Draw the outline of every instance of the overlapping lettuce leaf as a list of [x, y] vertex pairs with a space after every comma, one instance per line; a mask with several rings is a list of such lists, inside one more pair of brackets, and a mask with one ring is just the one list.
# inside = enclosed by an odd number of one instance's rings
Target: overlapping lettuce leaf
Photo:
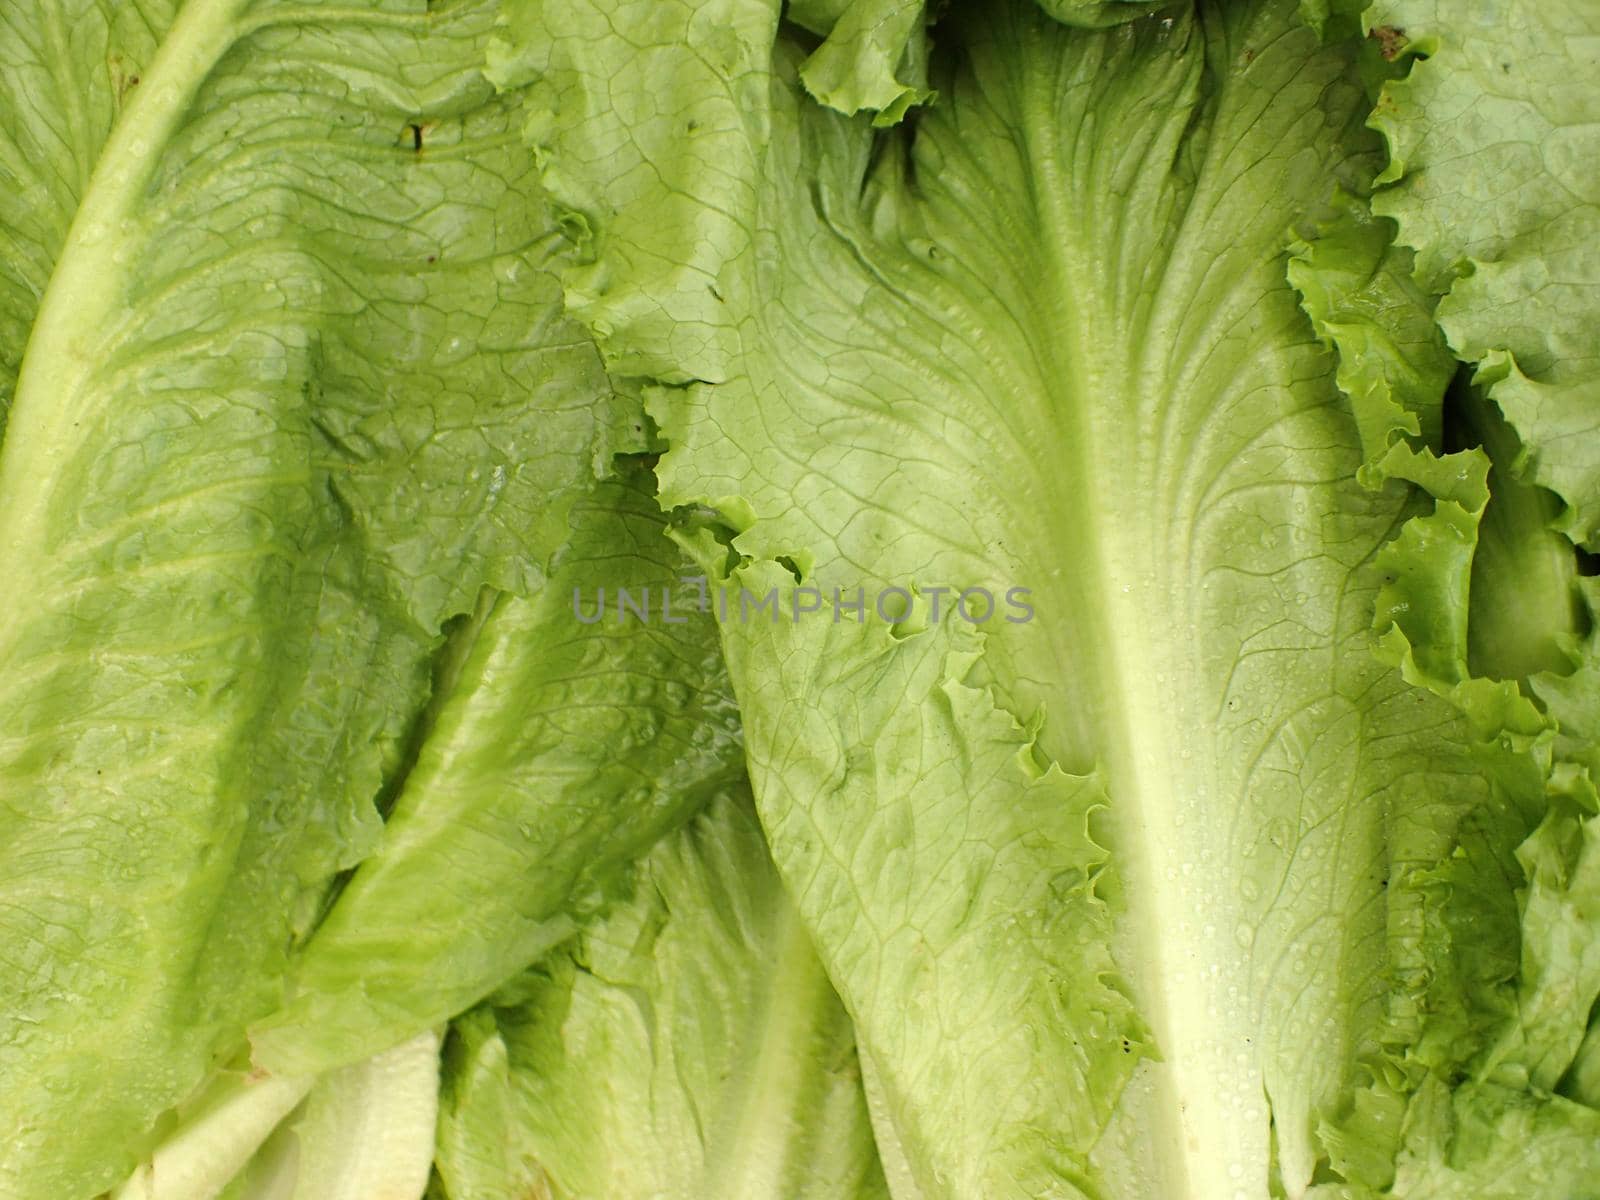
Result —
[[439, 1035], [430, 1031], [360, 1062], [321, 1077], [267, 1077], [259, 1072], [218, 1072], [207, 1088], [180, 1107], [178, 1128], [109, 1200], [363, 1200], [420, 1197], [428, 1184], [432, 1165], [440, 1080]]
[[532, 1195], [627, 1200], [888, 1200], [866, 1112], [849, 1022], [816, 957], [809, 936], [774, 871], [743, 783], [721, 796], [640, 863], [633, 896], [539, 966], [454, 1024], [449, 1045], [439, 1155], [440, 1195], [455, 1200], [503, 1200]]
[[190, 1093], [253, 1020], [275, 1007], [290, 946], [312, 928], [329, 881], [377, 844], [380, 800], [405, 765], [448, 626], [489, 587], [525, 591], [537, 585], [598, 460], [636, 436], [581, 329], [564, 319], [550, 262], [564, 250], [519, 137], [520, 99], [496, 95], [479, 72], [494, 5], [330, 7], [200, 0], [181, 8], [50, 3], [4, 13], [26, 35], [7, 40], [5, 127], [5, 363], [20, 364], [0, 461], [0, 574], [14, 583], [0, 626], [0, 1079], [7, 1121], [0, 1147], [0, 1191], [13, 1198], [89, 1196], [118, 1179], [160, 1134], [159, 1115]]
[[[798, 69], [806, 90], [820, 102], [848, 115], [870, 110], [877, 125], [893, 125], [916, 106], [931, 102], [936, 96], [928, 81], [931, 27], [947, 6], [919, 0], [795, 0], [784, 9], [785, 20], [824, 38]], [[1042, 9], [1071, 26], [1099, 27], [1135, 20], [1178, 5], [1135, 0], [1038, 0]]]
[[[574, 933], [582, 920], [602, 910], [631, 862], [743, 772], [738, 720], [711, 617], [697, 611], [697, 590], [679, 579], [686, 565], [665, 532], [648, 469], [634, 461], [573, 508], [573, 531], [543, 589], [530, 599], [496, 595], [481, 609], [448, 684], [440, 689], [417, 757], [404, 780], [377, 850], [359, 866], [292, 966], [290, 1003], [251, 1030], [255, 1062], [274, 1072], [310, 1075], [366, 1057], [440, 1024], [472, 1005]], [[622, 593], [651, 607], [648, 623], [618, 604]], [[667, 591], [675, 594], [675, 609], [662, 607]]]
[[[1354, 46], [1323, 47], [1289, 4], [1219, 5], [1094, 33], [1057, 26], [1023, 3], [954, 10], [941, 21], [929, 78], [941, 99], [910, 128], [884, 132], [819, 109], [802, 92], [803, 45], [760, 56], [775, 11], [757, 2], [652, 7], [653, 24], [603, 23], [589, 6], [519, 0], [494, 75], [540, 98], [527, 133], [585, 257], [564, 274], [569, 307], [589, 326], [614, 370], [654, 380], [649, 403], [666, 442], [661, 497], [686, 513], [680, 536], [737, 592], [723, 627], [760, 813], [776, 859], [855, 1025], [890, 1189], [901, 1196], [1217, 1196], [1303, 1193], [1327, 1157], [1321, 1128], [1370, 1054], [1390, 983], [1390, 877], [1448, 859], [1468, 815], [1509, 803], [1477, 760], [1469, 723], [1368, 653], [1368, 628], [1385, 579], [1378, 553], [1416, 507], [1402, 489], [1361, 489], [1362, 436], [1285, 275], [1286, 230], [1377, 169]], [[958, 616], [955, 590], [983, 587], [997, 610], [977, 629]], [[838, 608], [866, 588], [866, 615]], [[1005, 602], [1021, 586], [1033, 616]]]
[[1429, 56], [1384, 90], [1373, 119], [1388, 143], [1390, 159], [1383, 181], [1399, 181], [1374, 197], [1375, 210], [1397, 221], [1400, 241], [1416, 250], [1418, 277], [1430, 291], [1443, 294], [1437, 318], [1460, 358], [1480, 365], [1478, 376], [1523, 443], [1526, 476], [1566, 501], [1560, 528], [1575, 540], [1591, 545], [1600, 534], [1600, 471], [1592, 448], [1600, 406], [1600, 355], [1592, 322], [1600, 303], [1600, 145], [1593, 78], [1594, 39], [1600, 36], [1600, 15], [1587, 3], [1530, 4], [1515, 0], [1494, 9], [1417, 0], [1393, 0], [1368, 9], [1368, 26], [1393, 31], [1402, 53]]
[[934, 99], [927, 80], [928, 54], [928, 17], [923, 0], [802, 0], [787, 7], [786, 19], [825, 37], [799, 71], [805, 86], [819, 101], [847, 114], [871, 110], [880, 124], [894, 124], [912, 107]]
[[[737, 721], [711, 615], [696, 611], [696, 590], [678, 578], [685, 566], [653, 499], [653, 479], [644, 461], [622, 459], [616, 476], [573, 505], [571, 537], [556, 557], [547, 584], [529, 599], [488, 591], [477, 613], [455, 633], [438, 673], [416, 753], [385, 822], [380, 846], [354, 871], [291, 963], [286, 1005], [251, 1028], [252, 1069], [224, 1071], [177, 1113], [178, 1125], [117, 1195], [116, 1200], [191, 1200], [232, 1180], [230, 1199], [299, 1200], [367, 1197], [382, 1179], [414, 1179], [380, 1194], [419, 1197], [429, 1174], [405, 1165], [431, 1161], [439, 1027], [511, 979], [629, 891], [632, 862], [743, 774]], [[649, 622], [619, 602], [649, 609]]]
[[79, 200], [116, 117], [141, 81], [141, 75], [171, 21], [175, 5], [167, 0], [105, 6], [92, 0], [9, 0], [0, 7], [0, 433], [4, 425], [28, 333]]
[[[1593, 246], [1565, 241], [1595, 216], [1600, 170], [1582, 149], [1596, 111], [1592, 86], [1561, 66], [1594, 22], [1574, 7], [1514, 8], [1515, 17], [1399, 3], [1367, 12], [1376, 40], [1409, 71], [1384, 85], [1372, 123], [1385, 134], [1391, 156], [1370, 208], [1354, 199], [1301, 246], [1294, 272], [1314, 321], [1341, 355], [1340, 380], [1367, 435], [1366, 481], [1406, 480], [1420, 488], [1430, 509], [1407, 524], [1381, 558], [1388, 581], [1375, 613], [1381, 652], [1415, 684], [1454, 703], [1475, 732], [1480, 769], [1499, 799], [1464, 822], [1450, 857], [1390, 888], [1393, 990], [1367, 1087], [1328, 1131], [1347, 1184], [1327, 1187], [1327, 1195], [1439, 1198], [1582, 1193], [1600, 1170], [1590, 1027], [1600, 986], [1600, 876], [1596, 875], [1595, 723], [1593, 597], [1572, 539], [1587, 539], [1594, 512], [1585, 481], [1596, 447], [1572, 433], [1600, 412], [1592, 364], [1597, 292], [1584, 265]], [[1411, 373], [1388, 350], [1405, 342]]]
[[[0, 1193], [88, 1198], [143, 1160], [119, 1199], [294, 1200], [420, 1193], [433, 1147], [439, 1027], [527, 968], [449, 1034], [436, 1196], [574, 1196], [1434, 1200], [1583, 1194], [1600, 1175], [1600, 645], [1598, 641], [1600, 172], [1591, 8], [1384, 0], [1361, 47], [1346, 0], [1210, 0], [1153, 11], [1119, 0], [651, 0], [95, 3], [0, 4], [0, 573], [27, 584], [0, 624]], [[725, 674], [709, 619], [580, 622], [585, 591], [687, 592], [664, 527], [699, 561], [718, 605]], [[616, 452], [646, 447], [642, 394], [660, 434], [660, 497], [640, 460], [596, 487]], [[743, 791], [729, 677], [741, 703], [754, 805]]]

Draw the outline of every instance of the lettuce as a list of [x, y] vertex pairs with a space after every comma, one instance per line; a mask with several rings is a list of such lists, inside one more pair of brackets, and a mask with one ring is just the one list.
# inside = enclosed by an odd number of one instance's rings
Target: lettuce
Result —
[[528, 0], [0, 4], [0, 415], [0, 556], [17, 598], [0, 617], [0, 1198], [149, 1200], [840, 1198], [911, 1200], [1438, 1200], [1600, 1192], [1600, 822], [1596, 605], [1600, 158], [1595, 15], [1582, 5], [1113, 0]]
[[440, 1174], [449, 1195], [512, 1197], [532, 1194], [701, 1197], [789, 1196], [802, 1200], [886, 1197], [865, 1107], [850, 1024], [769, 861], [747, 789], [741, 785], [718, 796], [684, 827], [661, 842], [640, 865], [637, 893], [558, 952], [457, 1021], [449, 1054], [439, 1154]]

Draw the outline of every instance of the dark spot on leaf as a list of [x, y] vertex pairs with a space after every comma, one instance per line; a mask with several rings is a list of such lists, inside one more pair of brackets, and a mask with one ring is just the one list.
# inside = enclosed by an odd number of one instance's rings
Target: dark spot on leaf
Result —
[[111, 82], [119, 105], [125, 101], [128, 92], [140, 83], [140, 77], [137, 72], [128, 71], [129, 64], [120, 54], [112, 53], [107, 56], [107, 67]]
[[1385, 60], [1392, 61], [1408, 46], [1408, 40], [1404, 35], [1404, 30], [1395, 26], [1382, 25], [1373, 28], [1369, 34], [1378, 44], [1380, 53]]
[[411, 123], [408, 127], [414, 152], [419, 152], [423, 149], [424, 141], [424, 134], [423, 125], [416, 123]]

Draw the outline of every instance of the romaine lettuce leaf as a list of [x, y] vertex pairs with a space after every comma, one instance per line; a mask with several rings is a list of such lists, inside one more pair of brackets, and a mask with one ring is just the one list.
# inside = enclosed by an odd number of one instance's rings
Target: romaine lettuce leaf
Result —
[[[364, 1058], [464, 1011], [573, 933], [617, 892], [629, 864], [743, 771], [738, 721], [711, 617], [697, 611], [697, 589], [678, 580], [686, 565], [665, 532], [648, 469], [635, 461], [573, 507], [573, 530], [545, 587], [529, 600], [501, 594], [484, 606], [447, 688], [441, 689], [424, 738], [384, 827], [381, 846], [356, 870], [292, 966], [290, 1002], [251, 1032], [256, 1064], [277, 1073], [312, 1074]], [[619, 591], [650, 606], [649, 623], [619, 610]], [[662, 609], [663, 592], [671, 590], [675, 609]]]
[[115, 120], [138, 85], [177, 7], [168, 0], [109, 6], [89, 0], [8, 0], [0, 6], [0, 433], [4, 426], [29, 330], [89, 176]]
[[[0, 621], [0, 1081], [8, 1121], [0, 1146], [0, 1193], [17, 1200], [87, 1196], [120, 1178], [159, 1136], [158, 1116], [192, 1091], [250, 1021], [275, 1007], [289, 947], [312, 928], [330, 878], [371, 851], [381, 827], [375, 801], [402, 768], [448, 621], [472, 608], [484, 585], [524, 592], [537, 583], [598, 458], [636, 438], [582, 331], [564, 319], [549, 263], [563, 248], [517, 134], [520, 98], [496, 95], [479, 72], [494, 5], [379, 4], [363, 10], [212, 0], [190, 4], [164, 29], [161, 6], [44, 5], [4, 54], [27, 63], [8, 83], [5, 194], [8, 277], [43, 293], [21, 345], [25, 308], [7, 291], [6, 361], [21, 363], [0, 460], [0, 576], [21, 582]], [[117, 99], [100, 87], [104, 52], [132, 65]]]
[[[1592, 77], [1600, 20], [1583, 2], [1392, 0], [1098, 0], [188, 0], [0, 0], [0, 573], [14, 585], [0, 631], [0, 1196], [27, 1199], [228, 1200], [820, 1197], [909, 1200], [1437, 1200], [1590, 1195], [1600, 1174], [1600, 461], [1591, 442], [1600, 408], [1600, 93]], [[618, 588], [653, 601], [651, 618], [624, 618]]]
[[263, 1078], [258, 1071], [241, 1078], [225, 1072], [180, 1115], [181, 1126], [133, 1176], [111, 1194], [111, 1200], [312, 1200], [401, 1200], [422, 1195], [430, 1177], [440, 1080], [439, 1035], [431, 1030], [361, 1063], [328, 1073], [325, 1077]]
[[[1600, 990], [1595, 786], [1594, 599], [1572, 540], [1587, 538], [1593, 512], [1579, 440], [1567, 436], [1598, 410], [1584, 331], [1595, 320], [1597, 289], [1585, 282], [1584, 247], [1563, 254], [1564, 240], [1592, 214], [1600, 179], [1580, 150], [1594, 97], [1556, 65], [1581, 45], [1585, 15], [1559, 6], [1520, 13], [1512, 30], [1481, 12], [1381, 4], [1366, 14], [1378, 43], [1409, 72], [1385, 84], [1372, 123], [1386, 135], [1391, 160], [1370, 203], [1393, 222], [1370, 220], [1359, 201], [1300, 247], [1295, 274], [1315, 323], [1341, 355], [1340, 379], [1368, 436], [1366, 481], [1410, 480], [1432, 505], [1408, 524], [1380, 558], [1389, 581], [1375, 611], [1381, 651], [1415, 684], [1454, 703], [1476, 732], [1480, 769], [1504, 798], [1503, 816], [1475, 811], [1450, 858], [1389, 893], [1392, 912], [1415, 900], [1408, 939], [1396, 944], [1393, 989], [1368, 1087], [1327, 1130], [1347, 1182], [1325, 1193], [1433, 1198], [1583, 1193], [1600, 1172], [1589, 1031]], [[1450, 389], [1410, 389], [1372, 348], [1409, 339], [1434, 363], [1446, 343], [1465, 369]]]
[[[1377, 169], [1354, 47], [1323, 47], [1288, 4], [1215, 5], [1102, 33], [1064, 30], [1020, 3], [952, 13], [940, 23], [930, 78], [941, 99], [910, 129], [886, 133], [819, 111], [800, 94], [797, 49], [758, 67], [764, 5], [738, 4], [749, 41], [718, 59], [696, 54], [694, 26], [602, 29], [585, 7], [520, 0], [495, 77], [532, 84], [545, 109], [528, 130], [587, 260], [564, 273], [569, 301], [617, 371], [654, 378], [650, 407], [670, 448], [661, 464], [663, 502], [721, 514], [737, 560], [729, 583], [779, 598], [778, 613], [737, 611], [723, 626], [762, 819], [778, 863], [854, 1021], [890, 1187], [903, 1196], [1230, 1196], [1304, 1192], [1327, 1153], [1318, 1127], [1341, 1103], [1389, 995], [1389, 877], [1448, 859], [1465, 813], [1487, 811], [1497, 832], [1521, 814], [1476, 761], [1469, 723], [1367, 653], [1382, 547], [1416, 507], [1402, 489], [1363, 493], [1361, 433], [1284, 275], [1287, 230]], [[973, 631], [933, 589], [984, 587], [997, 598], [1028, 587], [1034, 621], [1005, 608]], [[832, 590], [915, 588], [915, 612], [836, 618]], [[680, 56], [703, 73], [672, 107], [646, 104]], [[800, 583], [823, 591], [822, 615], [790, 619]], [[689, 526], [682, 536], [718, 567], [723, 545]], [[716, 128], [715, 171], [684, 129]]]
[[1437, 315], [1451, 345], [1464, 360], [1480, 364], [1479, 377], [1522, 441], [1527, 476], [1567, 501], [1560, 528], [1575, 540], [1600, 547], [1600, 469], [1591, 448], [1600, 414], [1600, 354], [1592, 331], [1600, 302], [1600, 140], [1592, 70], [1600, 17], [1592, 4], [1512, 1], [1494, 7], [1436, 3], [1432, 0], [1383, 0], [1366, 13], [1368, 26], [1394, 31], [1399, 54], [1424, 54], [1403, 78], [1386, 85], [1372, 119], [1389, 144], [1390, 162], [1373, 207], [1398, 221], [1400, 242], [1416, 249], [1418, 277], [1442, 298]]
[[[224, 1072], [177, 1114], [179, 1125], [121, 1190], [116, 1200], [196, 1200], [237, 1175], [228, 1200], [323, 1200], [336, 1195], [364, 1196], [386, 1172], [417, 1181], [381, 1194], [419, 1197], [428, 1173], [402, 1170], [406, 1162], [431, 1161], [432, 1120], [413, 1099], [422, 1085], [421, 1053], [393, 1048], [424, 1043], [447, 1019], [479, 1001], [631, 890], [631, 862], [743, 774], [737, 720], [710, 615], [695, 611], [696, 589], [681, 582], [682, 557], [666, 535], [646, 462], [621, 458], [617, 474], [572, 507], [572, 532], [541, 591], [527, 599], [493, 592], [453, 638], [419, 735], [420, 745], [387, 818], [380, 847], [355, 870], [290, 965], [287, 1005], [251, 1028], [253, 1070]], [[654, 615], [647, 623], [619, 608], [623, 592]], [[378, 1147], [357, 1131], [382, 1126]], [[390, 1097], [371, 1081], [398, 1078]], [[674, 610], [662, 606], [667, 589], [676, 593]]]
[[875, 111], [878, 124], [894, 124], [913, 107], [934, 99], [927, 82], [928, 48], [925, 0], [798, 0], [785, 10], [787, 20], [826, 36], [799, 70], [806, 88], [818, 101], [849, 115], [866, 110]]
[[507, 1200], [536, 1194], [583, 1200], [888, 1200], [872, 1141], [848, 1019], [822, 971], [809, 937], [773, 869], [743, 784], [724, 793], [640, 863], [634, 896], [487, 1003], [456, 1021], [450, 1038], [438, 1164], [448, 1200]]

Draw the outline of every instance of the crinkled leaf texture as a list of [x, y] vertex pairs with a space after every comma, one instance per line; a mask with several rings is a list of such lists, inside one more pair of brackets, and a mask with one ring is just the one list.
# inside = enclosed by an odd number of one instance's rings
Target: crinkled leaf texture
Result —
[[[179, 1124], [115, 1200], [190, 1200], [202, 1181], [233, 1181], [228, 1200], [363, 1200], [384, 1180], [414, 1180], [375, 1194], [420, 1196], [434, 1145], [432, 1109], [420, 1107], [424, 1056], [419, 1049], [446, 1020], [483, 999], [631, 891], [632, 862], [744, 774], [737, 721], [712, 617], [696, 610], [697, 591], [678, 579], [685, 566], [653, 498], [653, 476], [638, 459], [618, 459], [618, 473], [573, 505], [571, 535], [554, 561], [547, 586], [528, 599], [488, 591], [476, 614], [457, 629], [444, 656], [418, 748], [384, 826], [382, 844], [355, 871], [290, 965], [288, 1004], [252, 1027], [253, 1072], [225, 1072], [178, 1114]], [[623, 598], [656, 614], [648, 623], [620, 606]], [[438, 1081], [435, 1069], [423, 1090], [431, 1105]]]
[[[697, 590], [679, 581], [686, 564], [666, 534], [648, 470], [634, 462], [573, 507], [573, 529], [545, 588], [529, 600], [501, 594], [462, 633], [461, 658], [385, 825], [381, 847], [357, 869], [293, 965], [290, 1003], [251, 1031], [255, 1062], [276, 1073], [311, 1074], [363, 1058], [464, 1011], [563, 940], [610, 899], [629, 863], [743, 771], [738, 721], [711, 617], [696, 611]], [[623, 591], [652, 612], [647, 623], [619, 605]], [[669, 590], [676, 608], [662, 607]]]
[[[1562, 65], [1594, 41], [1594, 17], [1580, 6], [1513, 7], [1514, 17], [1403, 2], [1373, 7], [1366, 18], [1389, 51], [1426, 51], [1383, 89], [1372, 123], [1385, 134], [1391, 157], [1370, 206], [1354, 198], [1298, 247], [1293, 273], [1318, 330], [1340, 353], [1340, 377], [1365, 435], [1367, 483], [1410, 482], [1427, 505], [1380, 555], [1386, 581], [1374, 615], [1380, 653], [1419, 688], [1451, 702], [1473, 730], [1476, 760], [1496, 799], [1459, 826], [1447, 857], [1390, 881], [1391, 993], [1363, 1088], [1326, 1130], [1345, 1183], [1317, 1190], [1330, 1196], [1392, 1195], [1418, 1199], [1589, 1194], [1600, 1175], [1600, 1118], [1592, 1021], [1600, 985], [1600, 886], [1597, 847], [1594, 587], [1581, 577], [1572, 539], [1589, 539], [1597, 516], [1590, 478], [1600, 458], [1591, 439], [1570, 436], [1600, 413], [1592, 362], [1600, 293], [1588, 277], [1593, 239], [1576, 232], [1595, 222], [1600, 170], [1584, 148], [1600, 110], [1591, 78]], [[1476, 369], [1445, 388], [1458, 359]]]
[[875, 112], [878, 124], [894, 124], [912, 107], [934, 99], [927, 83], [928, 36], [924, 0], [859, 0], [841, 5], [833, 0], [802, 0], [786, 9], [786, 19], [827, 36], [799, 70], [807, 90], [820, 102], [850, 115], [867, 109]]
[[108, 1200], [295, 1200], [403, 1200], [423, 1195], [431, 1173], [440, 1081], [439, 1035], [431, 1030], [361, 1063], [331, 1072], [322, 1079], [219, 1073], [208, 1088], [179, 1110], [180, 1126]]
[[438, 1168], [449, 1200], [508, 1200], [545, 1194], [581, 1200], [888, 1200], [872, 1137], [848, 1018], [826, 979], [807, 932], [772, 868], [746, 785], [741, 780], [660, 845], [639, 865], [633, 894], [567, 946], [455, 1024], [449, 1042]]
[[1387, 140], [1391, 159], [1383, 180], [1398, 182], [1374, 196], [1374, 210], [1397, 220], [1401, 242], [1416, 249], [1418, 278], [1433, 292], [1445, 292], [1437, 314], [1452, 347], [1465, 361], [1481, 364], [1479, 375], [1523, 443], [1527, 476], [1567, 502], [1561, 526], [1573, 538], [1600, 549], [1600, 458], [1593, 449], [1600, 416], [1600, 350], [1594, 335], [1594, 316], [1600, 309], [1600, 107], [1594, 83], [1600, 12], [1581, 0], [1542, 4], [1513, 0], [1501, 6], [1461, 6], [1425, 0], [1392, 0], [1367, 10], [1368, 25], [1403, 30], [1407, 52], [1426, 52], [1405, 77], [1386, 86], [1372, 120]]
[[[1372, 1053], [1396, 945], [1384, 892], [1392, 876], [1447, 859], [1469, 814], [1512, 807], [1477, 761], [1470, 722], [1368, 653], [1381, 549], [1416, 506], [1401, 489], [1362, 489], [1363, 436], [1285, 276], [1287, 230], [1377, 169], [1353, 46], [1322, 46], [1291, 4], [1226, 4], [1095, 33], [1061, 28], [1022, 3], [956, 9], [939, 24], [929, 79], [940, 98], [914, 126], [885, 133], [818, 108], [802, 90], [803, 53], [784, 40], [765, 57], [775, 8], [752, 0], [630, 8], [517, 0], [494, 75], [538, 97], [527, 133], [583, 255], [564, 275], [568, 301], [617, 371], [654, 380], [649, 403], [666, 442], [661, 498], [694, 514], [679, 536], [758, 599], [776, 588], [776, 612], [735, 609], [723, 628], [760, 814], [778, 865], [856, 1027], [875, 1129], [892, 1191], [907, 1197], [1217, 1197], [1303, 1194], [1330, 1152], [1323, 1127]], [[958, 618], [950, 588], [1029, 589], [1033, 620], [1004, 605], [978, 630]], [[915, 611], [871, 613], [875, 588], [916, 589]], [[866, 619], [834, 608], [867, 587]]]
[[564, 250], [519, 137], [521, 98], [496, 94], [480, 71], [495, 6], [387, 2], [359, 8], [200, 0], [182, 6], [49, 2], [0, 5], [5, 64], [0, 149], [0, 360], [10, 411], [0, 462], [0, 576], [28, 583], [0, 617], [0, 1078], [7, 1119], [0, 1147], [0, 1192], [12, 1200], [88, 1197], [123, 1176], [159, 1133], [160, 1120], [277, 1000], [287, 952], [312, 926], [330, 879], [372, 850], [381, 827], [375, 802], [400, 774], [448, 622], [473, 607], [483, 586], [525, 591], [536, 585], [594, 468], [630, 432], [586, 336], [563, 316], [550, 262]]
[[171, 0], [106, 5], [95, 0], [43, 3], [33, 0], [12, 0], [0, 5], [0, 177], [6, 184], [0, 191], [0, 431], [4, 425], [28, 333], [94, 163], [114, 121], [138, 85], [177, 7]]

